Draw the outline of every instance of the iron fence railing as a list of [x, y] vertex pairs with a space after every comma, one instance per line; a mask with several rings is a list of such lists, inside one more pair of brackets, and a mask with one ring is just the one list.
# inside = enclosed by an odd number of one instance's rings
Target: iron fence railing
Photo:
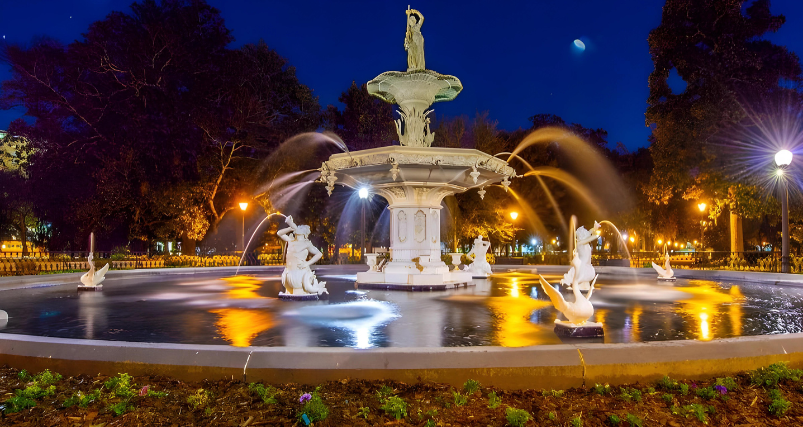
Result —
[[[209, 267], [236, 266], [279, 265], [283, 263], [283, 253], [263, 253], [247, 252], [244, 257], [242, 253], [229, 253], [223, 252], [204, 255], [157, 255], [137, 252], [127, 253], [98, 251], [93, 253], [93, 260], [97, 269], [101, 268], [107, 264], [111, 264], [110, 269], [168, 268], [175, 267]], [[0, 252], [0, 276], [79, 271], [88, 270], [89, 266], [87, 260], [89, 253], [84, 251], [52, 251], [48, 252], [32, 252], [24, 257], [19, 253]]]

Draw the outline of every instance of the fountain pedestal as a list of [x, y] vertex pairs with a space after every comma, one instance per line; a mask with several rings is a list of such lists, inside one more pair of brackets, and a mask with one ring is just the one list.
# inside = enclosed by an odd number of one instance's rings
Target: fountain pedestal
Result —
[[604, 332], [602, 323], [594, 322], [587, 322], [581, 325], [572, 324], [571, 322], [556, 320], [554, 331], [560, 338], [593, 338], [604, 337]]

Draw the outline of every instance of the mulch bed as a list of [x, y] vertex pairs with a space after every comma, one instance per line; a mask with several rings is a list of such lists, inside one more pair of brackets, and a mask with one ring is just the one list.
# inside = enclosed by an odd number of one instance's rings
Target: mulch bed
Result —
[[[533, 426], [612, 426], [612, 414], [621, 420], [617, 425], [670, 426], [708, 425], [727, 426], [803, 425], [803, 383], [792, 379], [782, 380], [777, 387], [791, 404], [783, 416], [771, 415], [768, 391], [776, 386], [754, 385], [748, 372], [733, 377], [739, 387], [723, 394], [721, 389], [710, 399], [698, 396], [696, 391], [713, 385], [715, 380], [693, 383], [689, 381], [677, 383], [675, 388], [651, 384], [631, 384], [623, 390], [632, 397], [628, 402], [620, 387], [577, 389], [561, 391], [533, 390], [506, 391], [484, 386], [472, 394], [448, 385], [427, 382], [415, 384], [347, 379], [319, 384], [318, 394], [329, 410], [326, 419], [314, 422], [314, 426], [507, 426], [506, 409], [510, 407], [528, 411], [533, 418], [522, 425]], [[301, 411], [300, 396], [315, 391], [315, 386], [295, 384], [276, 384], [275, 403], [266, 403], [242, 381], [231, 380], [190, 383], [164, 377], [134, 377], [131, 386], [134, 396], [124, 400], [103, 385], [110, 377], [77, 376], [62, 378], [52, 383], [55, 387], [54, 394], [36, 399], [35, 407], [1, 415], [0, 426], [188, 426], [194, 425], [227, 426], [302, 426], [306, 424], [298, 418]], [[0, 401], [6, 413], [12, 405], [8, 402], [17, 392], [34, 384], [30, 376], [20, 375], [20, 370], [5, 366], [0, 369]], [[384, 411], [380, 399], [395, 396], [407, 402], [407, 416], [398, 420]], [[64, 407], [64, 402], [78, 391], [85, 395], [99, 389], [99, 397], [84, 408], [78, 406]], [[111, 406], [127, 400], [129, 409], [116, 417]], [[152, 392], [166, 392], [165, 397], [139, 396], [144, 385]], [[490, 409], [488, 395], [492, 392], [501, 398], [501, 405]], [[192, 396], [209, 396], [202, 403], [191, 404]], [[693, 413], [692, 408], [704, 413], [705, 424]], [[678, 384], [689, 384], [689, 392], [684, 396]], [[640, 399], [634, 399], [632, 389], [641, 391]], [[460, 406], [454, 404], [466, 395], [466, 403]], [[639, 418], [631, 418], [632, 424], [627, 422], [627, 413]]]

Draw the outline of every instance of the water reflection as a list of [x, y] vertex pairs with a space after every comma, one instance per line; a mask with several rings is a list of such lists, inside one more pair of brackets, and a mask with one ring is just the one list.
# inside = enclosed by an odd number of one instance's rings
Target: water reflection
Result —
[[[3, 332], [71, 338], [200, 344], [228, 343], [233, 346], [368, 347], [444, 347], [493, 345], [513, 347], [561, 343], [552, 330], [559, 314], [540, 290], [536, 275], [521, 272], [496, 274], [488, 280], [477, 280], [475, 286], [442, 292], [402, 292], [371, 290], [354, 291], [353, 280], [336, 267], [329, 267], [334, 276], [321, 275], [331, 292], [329, 301], [287, 302], [276, 299], [281, 286], [276, 271], [257, 276], [220, 277], [216, 272], [189, 276], [179, 275], [114, 280], [102, 293], [76, 293], [73, 286], [54, 286], [1, 292], [5, 307], [12, 319]], [[709, 340], [734, 336], [803, 332], [803, 289], [747, 283], [736, 284], [680, 279], [673, 285], [659, 284], [653, 278], [601, 276], [593, 300], [596, 308], [594, 320], [603, 323], [606, 343], [686, 339]]]

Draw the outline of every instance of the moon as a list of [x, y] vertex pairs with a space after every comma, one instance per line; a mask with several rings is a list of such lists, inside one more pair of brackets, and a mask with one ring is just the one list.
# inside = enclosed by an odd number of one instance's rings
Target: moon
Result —
[[586, 47], [585, 48], [585, 44], [579, 39], [575, 39], [573, 43], [575, 47], [577, 47], [579, 50], [584, 51]]

